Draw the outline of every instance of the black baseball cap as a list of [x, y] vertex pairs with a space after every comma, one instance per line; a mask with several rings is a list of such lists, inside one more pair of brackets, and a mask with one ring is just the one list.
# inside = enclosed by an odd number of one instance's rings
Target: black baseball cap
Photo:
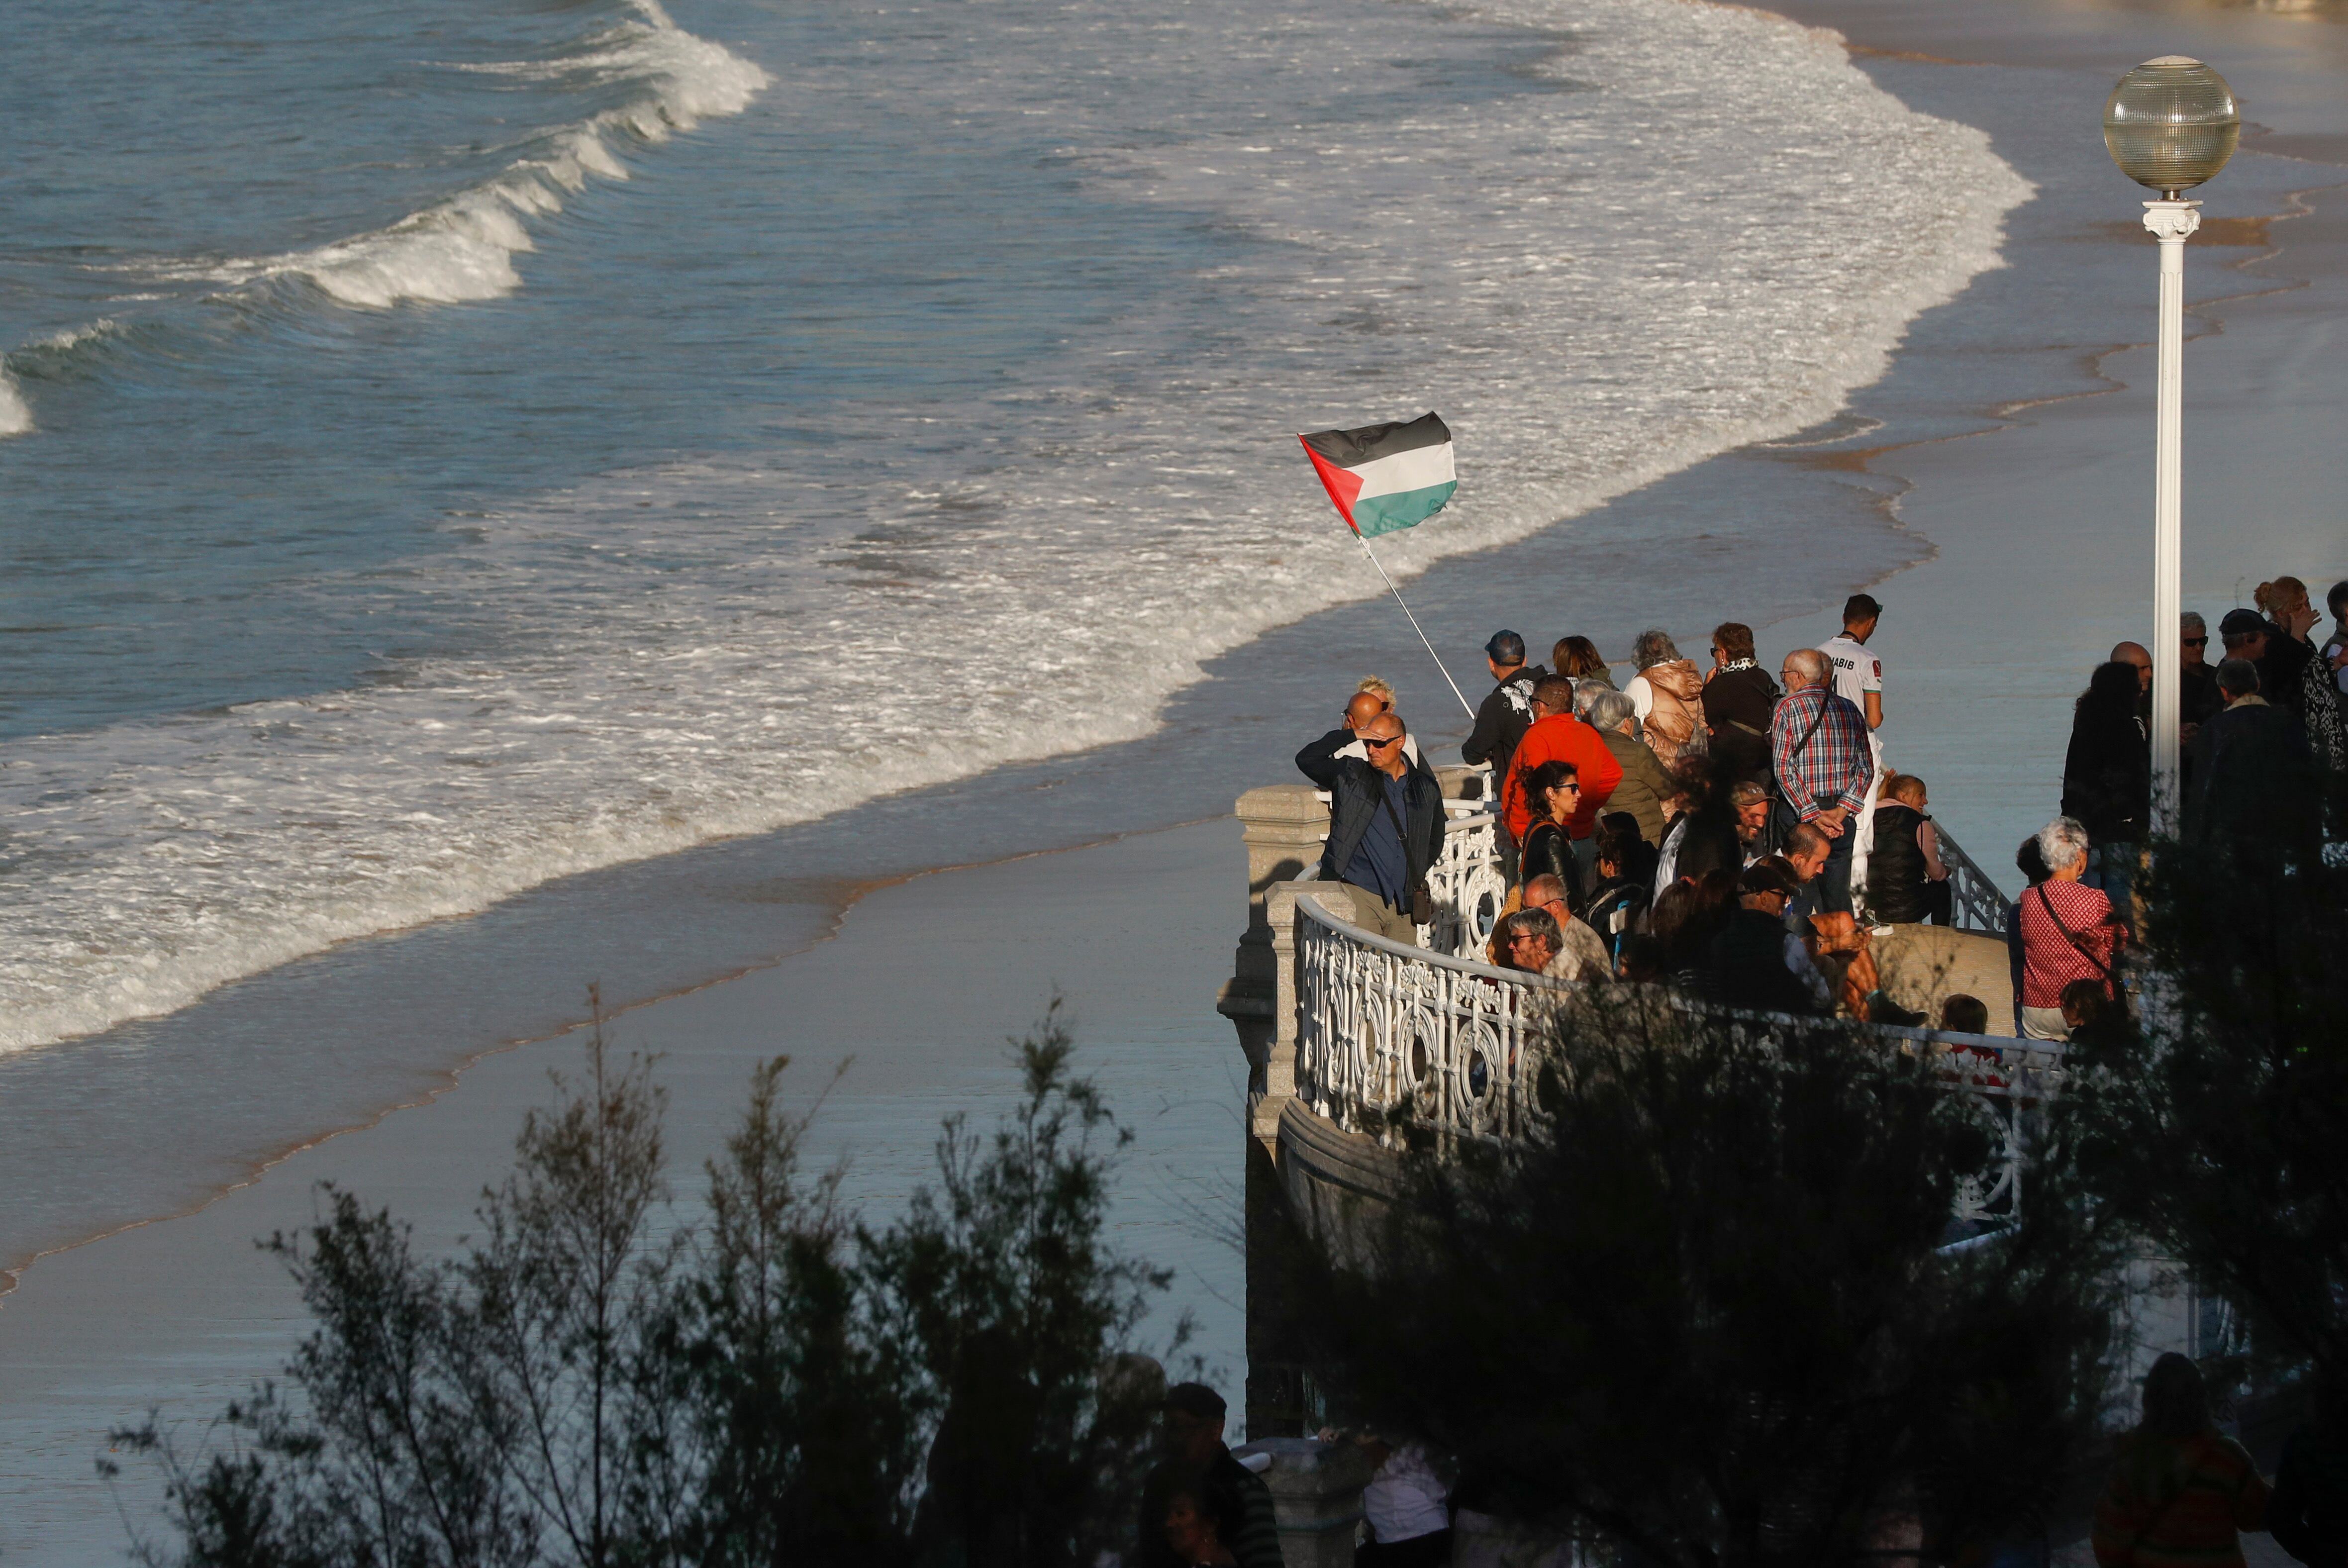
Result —
[[1161, 1405], [1164, 1408], [1218, 1422], [1223, 1420], [1227, 1413], [1226, 1401], [1213, 1389], [1200, 1383], [1186, 1382], [1169, 1387]]
[[2221, 622], [2219, 630], [2221, 637], [2262, 634], [2270, 630], [2269, 622], [2256, 611], [2247, 608], [2237, 608], [2229, 612]]
[[1488, 639], [1484, 650], [1494, 662], [1504, 665], [1518, 665], [1526, 661], [1526, 645], [1521, 634], [1510, 630], [1502, 630], [1496, 633]]

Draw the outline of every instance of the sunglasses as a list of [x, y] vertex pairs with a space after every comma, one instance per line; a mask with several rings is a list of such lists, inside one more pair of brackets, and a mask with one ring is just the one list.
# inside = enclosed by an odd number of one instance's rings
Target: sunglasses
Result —
[[1374, 738], [1366, 736], [1363, 738], [1365, 748], [1382, 748], [1399, 744], [1404, 738], [1399, 736], [1387, 738]]
[[2206, 647], [2209, 639], [2206, 636], [2183, 638], [2183, 645], [2189, 647]]

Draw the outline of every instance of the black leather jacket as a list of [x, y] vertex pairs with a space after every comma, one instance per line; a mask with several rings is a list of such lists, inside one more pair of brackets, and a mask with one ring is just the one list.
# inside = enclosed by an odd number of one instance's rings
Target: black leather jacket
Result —
[[[1375, 815], [1382, 810], [1383, 777], [1366, 760], [1337, 757], [1334, 753], [1357, 737], [1339, 729], [1306, 746], [1296, 757], [1296, 766], [1317, 786], [1332, 792], [1330, 833], [1323, 852], [1321, 875], [1340, 882]], [[1440, 784], [1429, 769], [1412, 768], [1405, 778], [1406, 810], [1404, 839], [1410, 886], [1418, 887], [1439, 854], [1446, 830]]]
[[1545, 819], [1530, 827], [1520, 856], [1519, 881], [1524, 883], [1543, 873], [1557, 875], [1566, 887], [1569, 908], [1581, 908], [1582, 878], [1580, 865], [1567, 833], [1554, 822]]

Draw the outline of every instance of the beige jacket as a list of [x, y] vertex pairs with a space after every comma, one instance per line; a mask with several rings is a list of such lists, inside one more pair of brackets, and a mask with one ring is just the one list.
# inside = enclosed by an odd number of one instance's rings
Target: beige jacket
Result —
[[1703, 755], [1708, 732], [1702, 709], [1703, 681], [1692, 660], [1682, 659], [1648, 667], [1642, 675], [1651, 688], [1652, 707], [1643, 721], [1647, 742], [1661, 762], [1668, 769], [1683, 755]]

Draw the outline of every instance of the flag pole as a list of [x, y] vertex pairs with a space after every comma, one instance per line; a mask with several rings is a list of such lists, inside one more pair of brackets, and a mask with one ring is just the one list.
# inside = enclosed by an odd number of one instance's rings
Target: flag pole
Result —
[[1354, 526], [1352, 531], [1364, 552], [1395, 596], [1440, 672], [1472, 720], [1477, 711], [1460, 690], [1401, 595], [1398, 589], [1371, 550], [1365, 539]]

